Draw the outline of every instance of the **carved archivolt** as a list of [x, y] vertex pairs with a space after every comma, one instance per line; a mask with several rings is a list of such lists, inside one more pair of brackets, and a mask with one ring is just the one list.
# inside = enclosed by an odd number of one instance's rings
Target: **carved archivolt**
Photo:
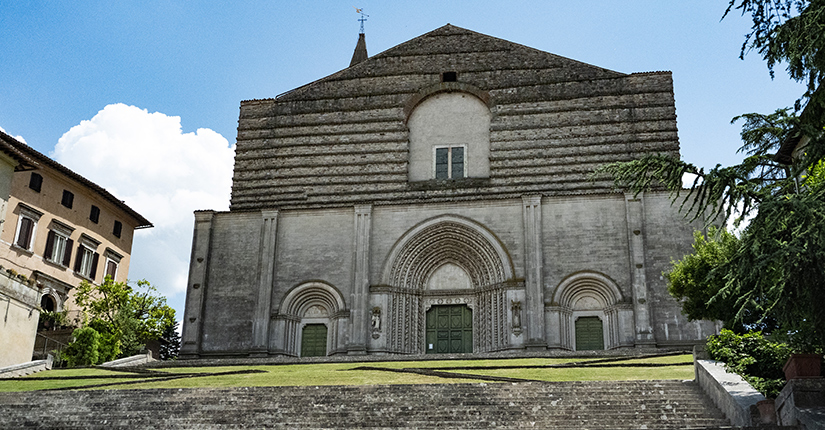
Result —
[[629, 312], [627, 304], [622, 303], [622, 295], [617, 285], [608, 277], [600, 273], [587, 271], [576, 273], [564, 279], [554, 291], [550, 311], [558, 313], [559, 321], [560, 346], [567, 349], [575, 350], [575, 322], [577, 318], [584, 316], [597, 316], [603, 321], [605, 348], [610, 349], [621, 345], [621, 331], [620, 322], [622, 315]]
[[509, 256], [497, 238], [483, 226], [465, 218], [451, 215], [445, 215], [425, 221], [407, 232], [395, 245], [385, 265], [383, 284], [415, 290], [423, 289], [431, 275], [444, 264], [451, 263], [463, 268], [470, 277], [475, 288], [498, 284], [512, 278], [513, 269]]
[[[474, 324], [473, 337], [474, 351], [479, 352], [505, 349], [508, 344], [506, 289], [511, 288], [513, 273], [512, 262], [498, 239], [484, 227], [468, 219], [452, 215], [445, 215], [424, 222], [411, 229], [397, 242], [388, 258], [383, 275], [383, 283], [390, 286], [388, 301], [388, 346], [393, 353], [424, 353], [425, 313], [431, 306], [445, 304], [465, 304], [474, 310], [473, 315]], [[428, 280], [446, 264], [453, 264], [463, 270], [471, 280], [472, 290], [426, 290]]]
[[564, 308], [574, 309], [577, 304], [583, 305], [598, 302], [600, 308], [605, 308], [616, 304], [621, 301], [621, 292], [613, 281], [609, 278], [597, 272], [579, 272], [568, 277], [562, 281], [556, 289], [553, 295], [552, 301], [560, 306]]
[[310, 282], [300, 285], [291, 290], [283, 300], [280, 309], [280, 314], [302, 318], [309, 312], [316, 314], [319, 312], [324, 312], [328, 315], [333, 315], [345, 309], [345, 303], [340, 293], [333, 287], [327, 284], [320, 282]]
[[326, 325], [328, 330], [328, 336], [327, 349], [328, 353], [335, 353], [344, 346], [339, 340], [344, 319], [346, 307], [342, 296], [339, 291], [329, 284], [318, 282], [307, 282], [292, 289], [283, 300], [279, 310], [279, 317], [285, 321], [284, 348], [289, 355], [299, 356], [301, 331], [306, 323], [322, 323]]

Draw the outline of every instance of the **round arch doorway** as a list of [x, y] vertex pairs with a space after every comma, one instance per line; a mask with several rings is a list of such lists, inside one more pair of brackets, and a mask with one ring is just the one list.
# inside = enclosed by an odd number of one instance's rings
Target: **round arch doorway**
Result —
[[426, 342], [425, 349], [427, 354], [473, 353], [473, 325], [472, 310], [466, 305], [439, 305], [430, 307], [426, 314]]

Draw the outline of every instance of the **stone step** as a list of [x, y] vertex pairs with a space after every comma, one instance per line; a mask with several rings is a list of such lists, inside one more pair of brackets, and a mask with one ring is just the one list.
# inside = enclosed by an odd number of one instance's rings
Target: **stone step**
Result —
[[0, 393], [0, 428], [252, 428], [468, 428], [630, 429], [725, 428], [729, 423], [692, 382], [668, 381], [590, 382], [468, 384], [284, 387], [70, 391], [42, 393]]

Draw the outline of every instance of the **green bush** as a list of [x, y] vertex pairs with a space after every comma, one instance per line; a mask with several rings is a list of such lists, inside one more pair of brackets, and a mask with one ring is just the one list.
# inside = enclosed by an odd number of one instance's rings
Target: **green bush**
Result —
[[784, 364], [790, 356], [791, 351], [787, 343], [773, 342], [763, 337], [760, 332], [755, 332], [739, 335], [730, 330], [723, 329], [719, 335], [709, 337], [707, 343], [707, 350], [711, 359], [724, 362], [727, 369], [740, 375], [757, 390], [769, 398], [776, 398], [785, 383], [783, 368]]
[[94, 329], [90, 327], [85, 327], [74, 330], [73, 334], [74, 340], [62, 351], [62, 358], [67, 362], [70, 367], [94, 365], [100, 363], [100, 357], [101, 335]]

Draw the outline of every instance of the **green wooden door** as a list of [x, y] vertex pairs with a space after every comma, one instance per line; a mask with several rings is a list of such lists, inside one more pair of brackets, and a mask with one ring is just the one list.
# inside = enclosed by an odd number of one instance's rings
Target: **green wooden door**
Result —
[[603, 331], [603, 325], [600, 317], [579, 317], [575, 323], [576, 351], [590, 350], [604, 350]]
[[325, 324], [308, 324], [302, 329], [301, 352], [301, 357], [326, 356], [327, 334], [327, 328]]
[[472, 337], [472, 311], [465, 305], [456, 305], [452, 306], [433, 306], [426, 314], [426, 354], [441, 353], [469, 353], [473, 352]]

